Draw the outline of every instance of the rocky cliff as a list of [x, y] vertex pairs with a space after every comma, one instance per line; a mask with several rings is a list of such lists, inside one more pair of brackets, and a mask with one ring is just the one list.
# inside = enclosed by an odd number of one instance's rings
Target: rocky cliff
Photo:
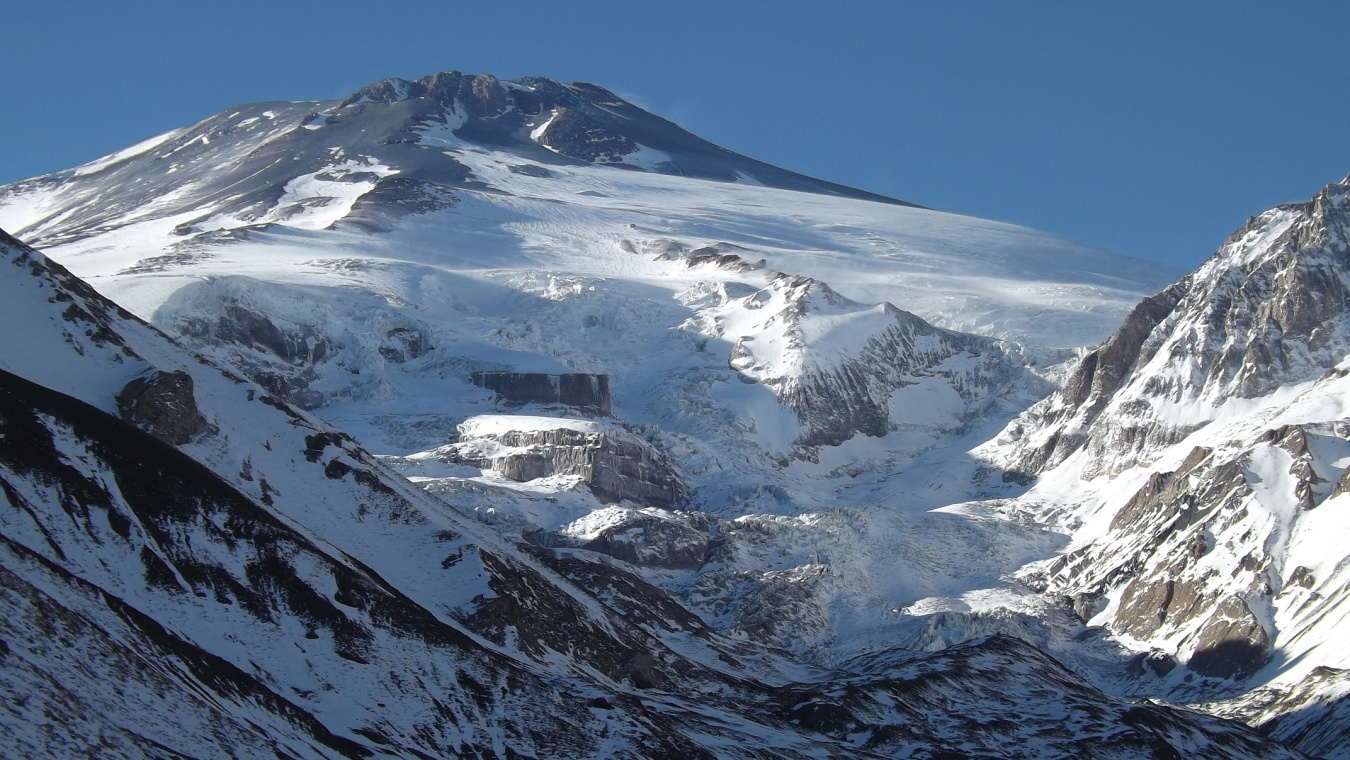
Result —
[[687, 489], [663, 454], [649, 443], [614, 426], [560, 418], [488, 416], [470, 419], [459, 426], [459, 442], [437, 450], [432, 456], [446, 462], [471, 464], [497, 473], [514, 481], [524, 482], [553, 477], [575, 478], [605, 503], [633, 502], [640, 505], [668, 508], [680, 505], [687, 495]]
[[[1350, 365], [1350, 184], [1330, 185], [1308, 203], [1279, 207], [1252, 219], [1194, 274], [1141, 305], [1117, 334], [1082, 360], [1063, 389], [1012, 423], [987, 451], [1013, 470], [1038, 474], [1042, 481], [1019, 502], [1032, 516], [1073, 529], [1079, 538], [1064, 555], [1022, 572], [1027, 583], [1070, 600], [1086, 622], [1106, 626], [1130, 646], [1150, 653], [1154, 671], [1133, 688], [1183, 699], [1238, 694], [1251, 684], [1270, 683], [1265, 697], [1239, 698], [1221, 711], [1256, 713], [1243, 699], [1275, 703], [1298, 691], [1295, 701], [1318, 702], [1294, 686], [1318, 668], [1346, 668], [1344, 649], [1315, 632], [1346, 615], [1344, 552], [1328, 544], [1328, 535], [1344, 529], [1345, 482], [1350, 476]], [[1310, 737], [1341, 729], [1292, 719]], [[1338, 689], [1336, 678], [1320, 678], [1327, 689]], [[1344, 721], [1334, 710], [1317, 720]]]
[[1037, 405], [1009, 428], [1006, 437], [1015, 441], [1006, 455], [1009, 469], [1037, 473], [1054, 466], [1081, 449], [1087, 452], [1086, 476], [1118, 473], [1132, 466], [1148, 464], [1158, 453], [1213, 419], [1216, 411], [1229, 399], [1261, 399], [1288, 385], [1315, 379], [1337, 364], [1350, 348], [1350, 279], [1348, 187], [1344, 182], [1330, 185], [1308, 203], [1282, 206], [1254, 217], [1193, 274], [1139, 305], [1116, 334], [1081, 361], [1063, 390]]
[[611, 414], [611, 400], [608, 376], [603, 374], [569, 373], [557, 374], [500, 372], [475, 372], [470, 376], [474, 385], [496, 392], [499, 398], [514, 404], [560, 404], [573, 407], [579, 410], [607, 416]]

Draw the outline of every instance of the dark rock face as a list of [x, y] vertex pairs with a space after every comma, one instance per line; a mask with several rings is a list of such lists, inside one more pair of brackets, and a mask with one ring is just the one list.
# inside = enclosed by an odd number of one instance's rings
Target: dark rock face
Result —
[[387, 361], [398, 364], [404, 363], [421, 357], [432, 348], [422, 332], [403, 327], [395, 327], [386, 332], [385, 337], [378, 349], [381, 356]]
[[452, 108], [458, 103], [462, 103], [471, 114], [477, 117], [499, 116], [504, 112], [508, 104], [506, 93], [500, 82], [493, 75], [466, 75], [456, 71], [436, 73], [415, 81], [408, 81], [395, 78], [385, 79], [362, 88], [342, 102], [341, 107], [359, 105], [366, 102], [389, 104], [415, 98], [427, 98], [444, 106]]
[[640, 146], [624, 134], [608, 131], [604, 124], [580, 110], [559, 107], [555, 112], [547, 130], [540, 137], [540, 142], [567, 156], [591, 162], [607, 163], [620, 161], [622, 157], [638, 150]]
[[667, 241], [665, 249], [657, 255], [657, 260], [682, 262], [687, 267], [692, 268], [710, 265], [728, 271], [742, 273], [765, 269], [768, 260], [761, 258], [753, 262], [746, 259], [744, 255], [750, 250], [732, 243], [721, 242], [696, 248], [689, 248], [678, 244], [673, 241]]
[[180, 370], [170, 373], [157, 370], [129, 382], [116, 397], [117, 407], [122, 418], [170, 445], [182, 445], [207, 428], [207, 422], [198, 411], [193, 394], [193, 380], [187, 373]]
[[1338, 496], [1350, 490], [1350, 469], [1347, 470], [1336, 483], [1333, 489], [1332, 496]]
[[327, 399], [309, 387], [318, 377], [313, 367], [336, 356], [343, 347], [312, 326], [290, 323], [270, 316], [255, 308], [227, 300], [220, 303], [214, 319], [208, 314], [186, 314], [178, 316], [167, 327], [190, 345], [206, 347], [222, 345], [235, 347], [236, 351], [231, 363], [270, 393], [305, 409], [318, 408]]
[[532, 403], [551, 404], [562, 404], [586, 411], [607, 416], [611, 414], [611, 401], [608, 376], [603, 374], [571, 373], [559, 374], [502, 372], [474, 372], [471, 377], [473, 383], [479, 387], [494, 391], [507, 402], [518, 404]]
[[397, 219], [404, 216], [425, 214], [457, 205], [460, 199], [449, 187], [432, 182], [396, 176], [379, 179], [370, 190], [359, 197], [343, 222], [359, 224], [376, 231], [386, 231], [392, 229]]
[[176, 326], [180, 334], [190, 339], [207, 343], [231, 343], [274, 355], [289, 364], [315, 364], [322, 361], [339, 348], [330, 339], [310, 326], [298, 325], [279, 326], [265, 314], [238, 303], [224, 303], [216, 320], [200, 319], [183, 319]]

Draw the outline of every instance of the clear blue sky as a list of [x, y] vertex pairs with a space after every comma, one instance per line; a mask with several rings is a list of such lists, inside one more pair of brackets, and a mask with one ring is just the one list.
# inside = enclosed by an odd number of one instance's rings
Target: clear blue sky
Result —
[[1194, 266], [1248, 216], [1278, 203], [1303, 200], [1350, 172], [1350, 2], [886, 2], [878, 0], [670, 2], [352, 1], [116, 2], [48, 0], [15, 4], [5, 11], [0, 183], [72, 166], [242, 102], [337, 98], [386, 75], [414, 77], [449, 68], [510, 78], [529, 75], [598, 83], [728, 148], [793, 170], [940, 209], [1024, 224], [1126, 254]]

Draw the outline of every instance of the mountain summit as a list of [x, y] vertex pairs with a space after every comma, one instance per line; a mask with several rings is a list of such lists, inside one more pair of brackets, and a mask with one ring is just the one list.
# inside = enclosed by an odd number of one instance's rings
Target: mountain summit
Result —
[[581, 82], [565, 84], [538, 76], [502, 81], [491, 75], [471, 75], [453, 71], [434, 74], [413, 81], [391, 78], [366, 86], [323, 114], [325, 125], [363, 117], [370, 106], [384, 119], [382, 106], [403, 120], [412, 135], [436, 127], [448, 128], [466, 142], [509, 150], [543, 162], [575, 161], [694, 178], [751, 184], [904, 205], [913, 204], [796, 174], [728, 151], [638, 107], [597, 85]]

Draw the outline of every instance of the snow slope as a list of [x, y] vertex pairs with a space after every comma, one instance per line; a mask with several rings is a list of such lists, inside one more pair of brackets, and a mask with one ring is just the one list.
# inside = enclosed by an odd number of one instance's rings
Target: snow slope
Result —
[[[916, 208], [755, 163], [759, 185], [732, 182], [720, 173], [749, 161], [681, 132], [683, 152], [672, 145], [676, 128], [590, 85], [563, 86], [545, 79], [503, 83], [451, 73], [413, 82], [379, 82], [343, 101], [271, 103], [234, 109], [79, 168], [0, 189], [0, 226], [54, 254], [137, 313], [149, 318], [169, 294], [127, 275], [142, 272], [172, 278], [235, 272], [229, 263], [259, 257], [228, 254], [213, 243], [271, 233], [258, 241], [282, 256], [274, 270], [244, 268], [264, 278], [300, 260], [323, 259], [313, 249], [334, 249], [338, 260], [351, 257], [351, 236], [308, 234], [331, 226], [396, 227], [389, 237], [359, 236], [360, 257], [474, 272], [535, 267], [580, 276], [664, 280], [664, 273], [629, 253], [671, 243], [693, 249], [717, 243], [741, 246], [748, 261], [766, 260], [768, 268], [827, 282], [839, 292], [861, 303], [890, 302], [941, 327], [1059, 347], [1085, 346], [1105, 337], [1138, 298], [1165, 284], [1175, 273], [1010, 225]], [[620, 170], [583, 151], [574, 156], [539, 149], [534, 134], [546, 124], [557, 125], [556, 109], [584, 107], [595, 114], [624, 114], [587, 131], [590, 140], [667, 142], [649, 147], [702, 162], [650, 170]]]

